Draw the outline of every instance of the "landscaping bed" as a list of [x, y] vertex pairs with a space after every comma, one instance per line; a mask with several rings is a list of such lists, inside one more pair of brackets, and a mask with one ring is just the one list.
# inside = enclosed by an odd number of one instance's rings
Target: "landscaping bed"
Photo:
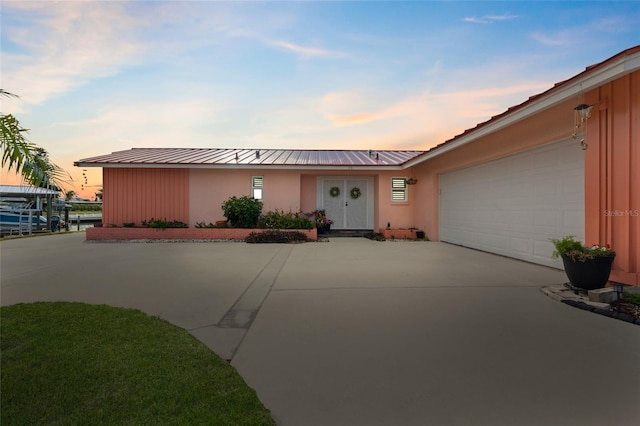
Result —
[[619, 304], [616, 302], [612, 303], [611, 306], [612, 311], [625, 315], [631, 316], [638, 322], [640, 322], [640, 305], [629, 302], [622, 300]]
[[400, 229], [384, 228], [380, 228], [379, 233], [386, 239], [419, 239], [421, 240], [426, 238], [424, 231], [416, 229]]
[[618, 314], [634, 318], [636, 323], [640, 324], [640, 293], [624, 293], [621, 299], [611, 303], [611, 309]]
[[[270, 229], [254, 229], [225, 227], [215, 228], [170, 228], [116, 227], [95, 227], [86, 229], [86, 239], [92, 241], [125, 240], [233, 240], [244, 241], [250, 234], [271, 231]], [[287, 229], [287, 231], [294, 231], [304, 233], [310, 241], [317, 241], [317, 231], [314, 227], [313, 229]]]
[[576, 299], [563, 299], [562, 303], [584, 310], [630, 323], [640, 325], [640, 305], [634, 301], [622, 300], [609, 303], [608, 306], [600, 307], [587, 302]]
[[126, 240], [224, 240], [245, 241], [254, 243], [267, 242], [290, 242], [317, 241], [318, 232], [313, 220], [313, 213], [308, 214], [288, 212], [277, 210], [262, 213], [262, 202], [251, 197], [245, 196], [239, 198], [234, 196], [223, 203], [222, 207], [226, 220], [218, 220], [214, 223], [197, 222], [191, 229], [183, 220], [153, 218], [136, 222], [113, 223], [86, 229], [86, 239], [91, 241]]

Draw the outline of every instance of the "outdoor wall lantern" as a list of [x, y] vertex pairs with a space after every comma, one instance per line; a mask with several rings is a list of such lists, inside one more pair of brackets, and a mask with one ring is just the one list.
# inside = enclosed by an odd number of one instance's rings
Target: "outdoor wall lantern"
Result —
[[409, 179], [405, 179], [405, 183], [408, 185], [415, 185], [418, 181], [417, 179], [411, 178], [407, 178]]
[[584, 103], [581, 103], [574, 108], [574, 132], [571, 136], [575, 139], [581, 136], [580, 143], [583, 151], [587, 149], [588, 145], [585, 141], [585, 133], [584, 124], [587, 119], [591, 117], [591, 110], [593, 109], [593, 105], [589, 105]]

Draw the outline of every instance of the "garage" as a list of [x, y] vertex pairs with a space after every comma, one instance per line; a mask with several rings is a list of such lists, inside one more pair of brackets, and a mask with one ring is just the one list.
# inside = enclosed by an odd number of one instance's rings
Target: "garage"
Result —
[[584, 152], [575, 140], [571, 139], [440, 175], [440, 240], [447, 242], [562, 269], [561, 263], [549, 259], [554, 248], [548, 239], [572, 235], [584, 240]]

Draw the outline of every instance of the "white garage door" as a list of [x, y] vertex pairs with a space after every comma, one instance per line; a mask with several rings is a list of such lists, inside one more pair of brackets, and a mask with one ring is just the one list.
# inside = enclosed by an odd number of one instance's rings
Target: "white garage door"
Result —
[[574, 235], [583, 241], [584, 235], [584, 153], [573, 139], [553, 144], [468, 168], [440, 175], [440, 240], [553, 267], [562, 268], [561, 262], [555, 262], [550, 259], [553, 247], [548, 238], [557, 238], [567, 235]]

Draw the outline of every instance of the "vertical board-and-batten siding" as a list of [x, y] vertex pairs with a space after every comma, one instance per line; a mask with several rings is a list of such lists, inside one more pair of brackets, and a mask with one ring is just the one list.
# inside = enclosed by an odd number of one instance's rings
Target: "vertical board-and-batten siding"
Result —
[[610, 279], [628, 284], [640, 285], [640, 166], [640, 85], [640, 71], [636, 71], [604, 85], [586, 94], [585, 101], [594, 106], [591, 116], [587, 121], [586, 141], [588, 145], [585, 162], [586, 203], [585, 231], [586, 244], [611, 244], [618, 254], [614, 263]]
[[104, 168], [103, 173], [104, 192], [103, 197], [104, 204], [103, 215], [103, 226], [115, 225], [122, 226], [123, 223], [134, 222], [139, 225], [141, 220], [157, 219], [176, 220], [188, 223], [189, 219], [189, 174], [188, 169], [124, 168]]

